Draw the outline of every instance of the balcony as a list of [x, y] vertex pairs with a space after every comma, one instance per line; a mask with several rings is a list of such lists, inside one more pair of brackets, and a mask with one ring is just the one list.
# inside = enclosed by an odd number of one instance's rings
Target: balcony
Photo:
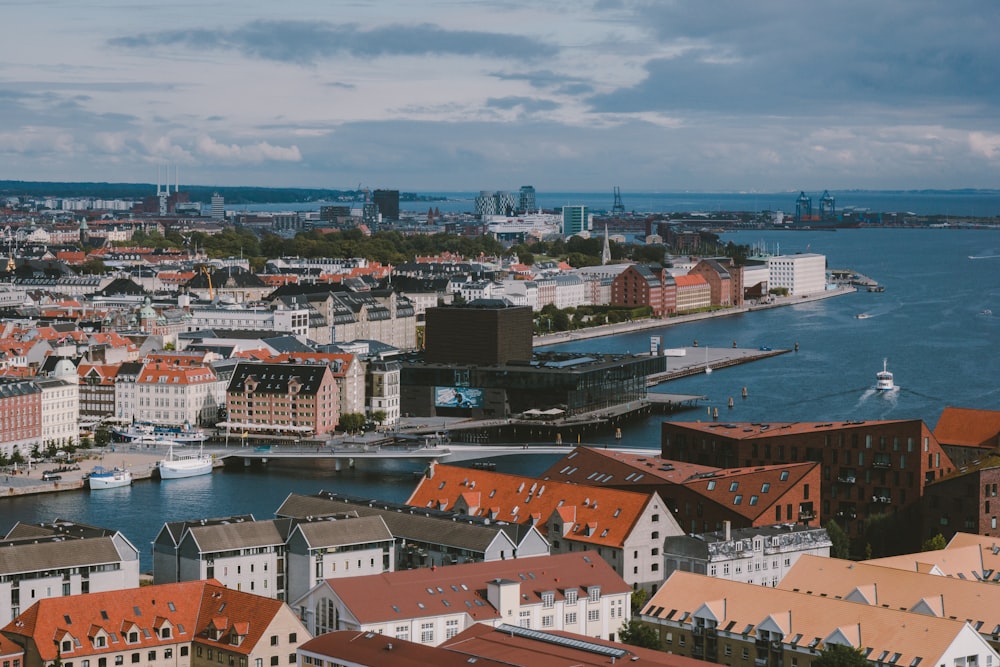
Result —
[[702, 659], [704, 658], [704, 648], [700, 646], [693, 646], [691, 655], [695, 658]]
[[875, 503], [886, 504], [891, 503], [891, 496], [883, 495], [872, 495], [872, 502]]
[[877, 459], [872, 462], [872, 466], [875, 468], [886, 469], [893, 467], [892, 466], [891, 460]]
[[812, 510], [800, 510], [799, 515], [799, 521], [805, 521], [812, 520], [816, 518], [815, 512]]
[[855, 484], [857, 480], [856, 479], [855, 475], [851, 474], [849, 475], [841, 475], [837, 477], [837, 482], [845, 484]]
[[783, 642], [779, 641], [772, 641], [770, 647], [773, 652], [783, 652], [784, 648]]
[[759, 657], [754, 659], [754, 663], [755, 667], [766, 667], [768, 663], [767, 658], [761, 658]]
[[705, 633], [705, 627], [696, 625], [692, 629], [692, 634], [697, 637], [698, 636], [703, 636]]
[[852, 510], [839, 510], [835, 513], [837, 518], [848, 519], [852, 520], [857, 518], [856, 510], [850, 509]]

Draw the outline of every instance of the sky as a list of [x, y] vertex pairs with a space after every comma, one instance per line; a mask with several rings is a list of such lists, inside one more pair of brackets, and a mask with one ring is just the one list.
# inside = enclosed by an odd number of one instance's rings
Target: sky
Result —
[[629, 192], [999, 188], [1000, 179], [1000, 3], [995, 0], [545, 0], [380, 0], [180, 0], [158, 4], [142, 0], [0, 0], [0, 179], [43, 181], [155, 182], [168, 166], [182, 184], [328, 188], [387, 188], [411, 192], [513, 190], [530, 183], [540, 192]]

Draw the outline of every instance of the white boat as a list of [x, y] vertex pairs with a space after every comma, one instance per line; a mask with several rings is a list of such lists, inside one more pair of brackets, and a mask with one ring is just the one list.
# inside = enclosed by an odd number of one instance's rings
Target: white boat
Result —
[[91, 490], [98, 490], [122, 487], [131, 485], [133, 480], [132, 474], [129, 470], [118, 467], [111, 469], [107, 469], [97, 465], [87, 476], [87, 484]]
[[197, 455], [179, 457], [175, 457], [173, 451], [173, 444], [171, 444], [166, 458], [158, 462], [157, 467], [161, 479], [177, 479], [210, 474], [213, 468], [214, 460], [212, 456], [205, 454], [200, 448]]
[[894, 383], [894, 377], [892, 373], [887, 370], [887, 360], [883, 359], [883, 370], [876, 373], [877, 380], [875, 389], [881, 392], [892, 391], [898, 388]]
[[191, 444], [204, 442], [208, 436], [203, 430], [186, 427], [172, 427], [149, 424], [133, 424], [126, 428], [113, 428], [112, 433], [125, 441], [134, 442], [141, 444], [151, 444], [164, 443], [169, 440], [179, 444]]
[[871, 317], [871, 315], [867, 313], [860, 313], [855, 316], [858, 319], [867, 319]]

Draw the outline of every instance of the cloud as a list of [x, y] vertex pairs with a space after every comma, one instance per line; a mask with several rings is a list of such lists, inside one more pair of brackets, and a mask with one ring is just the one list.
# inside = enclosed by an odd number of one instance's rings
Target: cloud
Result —
[[204, 136], [196, 141], [196, 152], [204, 157], [221, 162], [236, 163], [261, 163], [266, 161], [289, 162], [298, 162], [302, 160], [302, 156], [298, 146], [294, 145], [287, 147], [275, 146], [265, 141], [254, 144], [243, 145], [235, 144], [223, 144], [210, 137]]
[[552, 57], [557, 53], [557, 47], [522, 35], [445, 29], [430, 24], [406, 25], [393, 25], [364, 29], [356, 24], [337, 24], [320, 21], [255, 20], [229, 30], [219, 29], [169, 30], [108, 39], [109, 45], [132, 50], [172, 47], [201, 51], [213, 50], [234, 51], [249, 57], [299, 65], [309, 65], [341, 55], [368, 58], [395, 56], [420, 56], [439, 55], [497, 57], [521, 61]]
[[511, 96], [502, 98], [491, 98], [486, 101], [486, 106], [499, 109], [506, 110], [518, 109], [528, 112], [547, 111], [559, 108], [559, 104], [550, 100], [541, 99], [530, 97]]

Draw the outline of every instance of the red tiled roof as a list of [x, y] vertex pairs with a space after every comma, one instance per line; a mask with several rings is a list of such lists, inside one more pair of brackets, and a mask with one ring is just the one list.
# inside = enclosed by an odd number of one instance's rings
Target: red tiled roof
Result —
[[[419, 507], [437, 507], [444, 502], [450, 510], [465, 493], [474, 489], [483, 494], [484, 501], [491, 506], [500, 506], [500, 513], [492, 519], [518, 523], [530, 523], [531, 514], [540, 514], [544, 523], [558, 509], [575, 507], [577, 525], [565, 538], [600, 546], [622, 547], [633, 526], [653, 496], [649, 494], [599, 487], [592, 487], [445, 465], [435, 465], [432, 477], [423, 477], [407, 503]], [[470, 507], [465, 512], [478, 516], [485, 516], [489, 511], [484, 507]], [[585, 525], [596, 522], [600, 529], [590, 534], [586, 534]], [[541, 523], [536, 527], [545, 535], [545, 524]]]
[[674, 276], [675, 285], [678, 287], [690, 287], [702, 285], [709, 285], [703, 276], [696, 274], [687, 274], [683, 275]]

